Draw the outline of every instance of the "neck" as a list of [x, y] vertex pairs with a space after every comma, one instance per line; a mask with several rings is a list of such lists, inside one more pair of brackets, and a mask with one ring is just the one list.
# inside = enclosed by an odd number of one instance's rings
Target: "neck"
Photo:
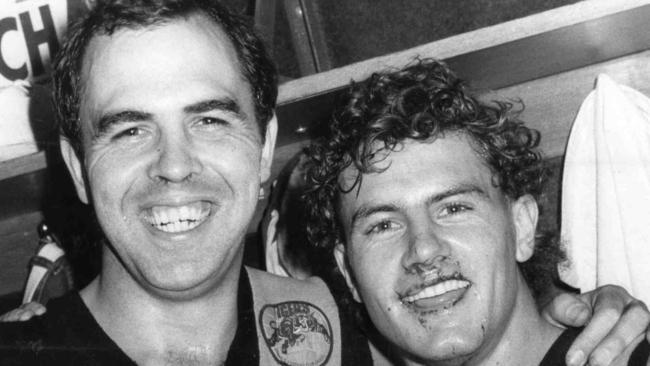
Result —
[[180, 299], [172, 298], [146, 290], [136, 282], [120, 264], [118, 271], [114, 265], [104, 266], [100, 275], [87, 287], [81, 291], [82, 298], [101, 327], [118, 346], [132, 359], [138, 364], [174, 364], [185, 365], [222, 364], [225, 360], [237, 328], [237, 296], [241, 265], [241, 254], [223, 274], [221, 280], [207, 291]]

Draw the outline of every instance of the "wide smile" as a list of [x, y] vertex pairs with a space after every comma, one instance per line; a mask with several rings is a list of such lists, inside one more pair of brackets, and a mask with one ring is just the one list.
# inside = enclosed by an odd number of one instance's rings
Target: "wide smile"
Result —
[[159, 205], [153, 206], [145, 210], [143, 215], [144, 221], [157, 230], [167, 233], [180, 233], [193, 230], [207, 220], [211, 213], [211, 203], [204, 201], [197, 201], [181, 205], [175, 206]]
[[449, 308], [461, 300], [472, 283], [464, 279], [456, 278], [440, 279], [430, 284], [426, 284], [422, 286], [418, 286], [418, 290], [413, 290], [404, 295], [400, 296], [400, 300], [404, 305], [424, 310], [433, 310], [435, 311]]

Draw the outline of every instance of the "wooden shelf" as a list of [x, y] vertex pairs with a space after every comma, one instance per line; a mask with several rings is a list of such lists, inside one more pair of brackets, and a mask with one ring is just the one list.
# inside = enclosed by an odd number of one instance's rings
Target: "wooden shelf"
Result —
[[0, 180], [3, 180], [29, 173], [44, 169], [47, 167], [46, 157], [44, 151], [39, 151], [39, 152], [5, 161], [0, 162]]

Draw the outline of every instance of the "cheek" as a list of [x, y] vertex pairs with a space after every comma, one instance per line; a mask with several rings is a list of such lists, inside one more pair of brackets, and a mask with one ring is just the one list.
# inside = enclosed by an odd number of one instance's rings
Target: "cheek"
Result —
[[232, 177], [239, 180], [250, 180], [252, 176], [259, 176], [260, 169], [261, 151], [260, 146], [240, 141], [240, 145], [236, 145], [237, 141], [234, 142], [226, 144], [222, 144], [204, 145], [196, 155], [199, 160], [206, 164], [213, 170], [222, 174], [227, 174]]
[[486, 235], [483, 244], [479, 246], [464, 248], [462, 254], [459, 253], [459, 257], [462, 273], [474, 282], [473, 287], [471, 291], [485, 301], [485, 305], [489, 308], [496, 307], [500, 307], [504, 299], [508, 298], [508, 292], [513, 290], [513, 286], [517, 279], [517, 265], [514, 255], [514, 244], [503, 236]]
[[204, 176], [209, 177], [220, 177], [215, 179], [221, 181], [228, 186], [231, 192], [242, 199], [251, 200], [257, 200], [261, 183], [260, 174], [260, 166], [259, 161], [253, 159], [249, 156], [231, 155], [225, 159], [215, 160], [213, 157], [209, 167], [210, 172], [204, 172]]
[[103, 211], [112, 212], [107, 206], [123, 205], [129, 202], [124, 199], [131, 193], [133, 193], [134, 187], [143, 186], [144, 182], [147, 178], [146, 169], [146, 159], [133, 157], [124, 160], [120, 155], [110, 154], [90, 156], [86, 161], [87, 171], [87, 178], [90, 187], [90, 191], [96, 211]]
[[375, 302], [388, 302], [392, 293], [394, 296], [393, 286], [396, 282], [400, 274], [400, 266], [397, 253], [383, 248], [363, 248], [362, 250], [353, 252], [350, 258], [350, 264], [357, 287], [364, 301], [368, 303]]
[[87, 178], [90, 184], [93, 195], [95, 198], [103, 201], [111, 198], [111, 196], [116, 194], [116, 191], [119, 191], [119, 186], [127, 181], [131, 170], [129, 165], [121, 164], [115, 159], [106, 158], [104, 159], [96, 159], [89, 162], [87, 166]]
[[484, 269], [490, 269], [496, 265], [502, 266], [505, 261], [510, 257], [514, 258], [514, 251], [515, 247], [513, 237], [506, 231], [494, 230], [494, 227], [483, 227], [482, 229], [476, 230], [467, 230], [456, 235], [453, 240], [453, 246], [458, 254], [463, 257], [476, 268], [489, 267]]

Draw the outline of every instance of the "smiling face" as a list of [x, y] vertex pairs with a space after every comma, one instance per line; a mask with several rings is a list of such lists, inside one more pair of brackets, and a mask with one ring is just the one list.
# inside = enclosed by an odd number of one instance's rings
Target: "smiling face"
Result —
[[[418, 362], [455, 359], [462, 361], [489, 353], [504, 332], [520, 291], [519, 286], [525, 286], [517, 267], [517, 260], [524, 261], [531, 257], [536, 219], [536, 204], [529, 195], [513, 202], [493, 185], [492, 173], [479, 157], [464, 135], [449, 134], [430, 142], [404, 141], [404, 148], [389, 154], [376, 166], [389, 168], [383, 172], [364, 174], [359, 188], [340, 195], [339, 213], [347, 244], [336, 246], [335, 255], [357, 301], [362, 301], [377, 329], [403, 352], [405, 359]], [[339, 180], [346, 188], [353, 182], [357, 172], [354, 168], [348, 168]]]
[[[103, 273], [125, 271], [142, 287], [160, 294], [177, 295], [200, 292], [215, 286], [226, 273], [238, 273], [242, 254], [242, 242], [257, 203], [260, 183], [268, 177], [275, 135], [275, 120], [270, 121], [268, 131], [260, 131], [256, 119], [250, 87], [241, 74], [234, 48], [220, 28], [203, 16], [194, 16], [140, 29], [122, 29], [109, 36], [98, 36], [92, 39], [85, 53], [82, 71], [83, 93], [80, 104], [84, 156], [81, 162], [66, 141], [62, 140], [62, 152], [72, 173], [80, 199], [94, 206], [100, 224], [113, 250], [104, 249]], [[105, 260], [115, 255], [119, 260]], [[265, 144], [261, 133], [266, 133]]]

